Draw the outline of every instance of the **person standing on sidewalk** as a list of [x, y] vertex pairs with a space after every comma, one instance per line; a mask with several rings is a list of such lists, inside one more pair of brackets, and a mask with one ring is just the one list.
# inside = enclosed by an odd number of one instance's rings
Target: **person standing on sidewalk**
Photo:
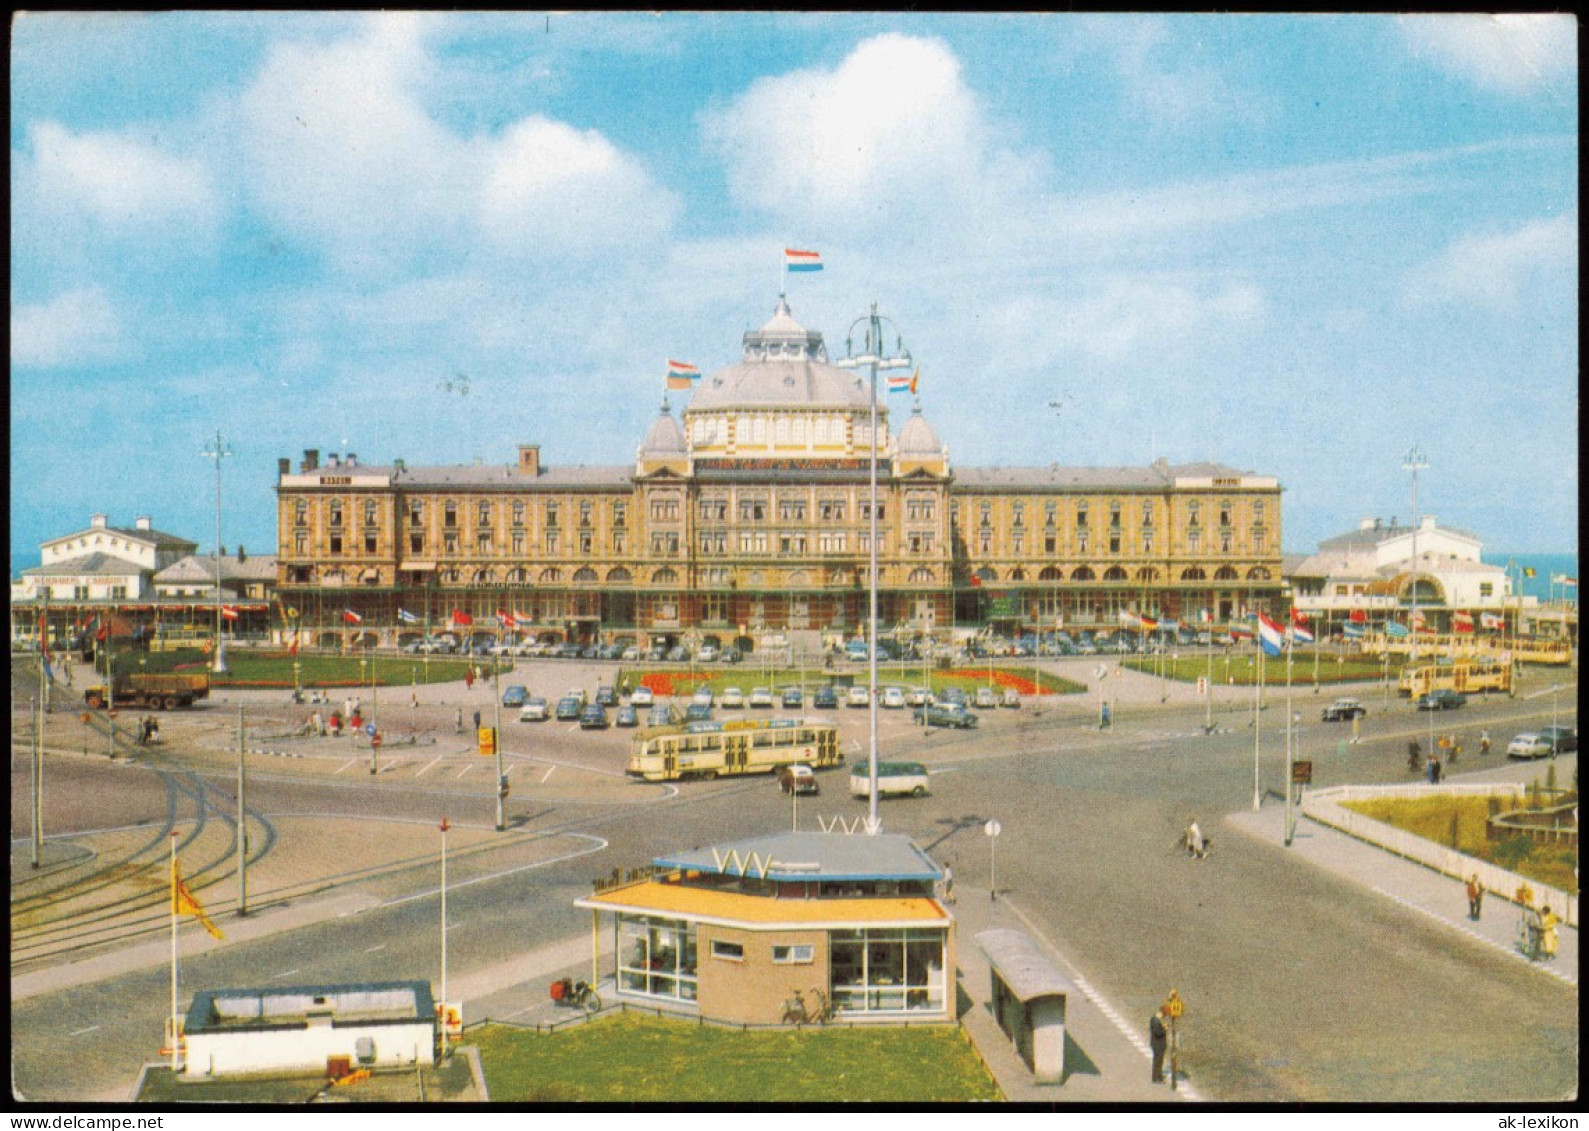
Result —
[[1559, 943], [1557, 927], [1562, 920], [1553, 913], [1550, 905], [1544, 905], [1539, 917], [1540, 941], [1540, 950], [1545, 960], [1555, 960]]
[[461, 706], [456, 709], [455, 718], [455, 734], [462, 734], [463, 730], [463, 714]]
[[1157, 1083], [1164, 1082], [1163, 1064], [1168, 1047], [1168, 1034], [1162, 1018], [1162, 1009], [1152, 1015], [1149, 1026], [1152, 1057], [1152, 1068], [1151, 1081]]
[[1466, 885], [1466, 892], [1469, 904], [1469, 919], [1477, 922], [1481, 916], [1481, 908], [1484, 892], [1484, 888], [1478, 877], [1477, 873], [1473, 873], [1468, 879]]

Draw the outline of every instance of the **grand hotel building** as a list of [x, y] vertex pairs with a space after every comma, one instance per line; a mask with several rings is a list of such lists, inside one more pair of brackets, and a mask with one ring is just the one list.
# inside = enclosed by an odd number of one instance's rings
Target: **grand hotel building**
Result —
[[[424, 626], [399, 621], [400, 608], [441, 628], [455, 610], [471, 615], [476, 630], [495, 631], [499, 611], [520, 616], [519, 633], [575, 641], [817, 646], [827, 637], [863, 633], [868, 609], [871, 425], [870, 382], [865, 373], [831, 364], [821, 334], [799, 326], [782, 298], [769, 322], [744, 335], [741, 360], [700, 380], [679, 420], [664, 402], [630, 465], [562, 466], [526, 443], [514, 463], [491, 466], [368, 466], [351, 453], [278, 462], [279, 591], [283, 603], [324, 635], [344, 640], [346, 608], [385, 644]], [[1121, 609], [1194, 620], [1205, 607], [1221, 622], [1251, 608], [1280, 606], [1281, 488], [1277, 479], [1210, 463], [1132, 467], [957, 467], [918, 404], [896, 430], [887, 404], [878, 403], [879, 626], [882, 632], [989, 628], [1000, 633], [1118, 624]]]

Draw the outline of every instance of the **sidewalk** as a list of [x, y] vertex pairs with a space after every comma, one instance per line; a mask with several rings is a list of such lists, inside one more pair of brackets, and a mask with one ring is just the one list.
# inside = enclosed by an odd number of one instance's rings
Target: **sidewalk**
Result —
[[[1468, 937], [1474, 944], [1487, 947], [1577, 990], [1578, 985], [1579, 931], [1564, 924], [1559, 927], [1559, 958], [1550, 962], [1532, 962], [1515, 947], [1519, 915], [1515, 905], [1496, 893], [1486, 894], [1480, 921], [1469, 921], [1464, 883], [1307, 818], [1299, 818], [1291, 847], [1284, 849], [1300, 861], [1325, 869]], [[1259, 812], [1243, 811], [1227, 815], [1224, 821], [1244, 834], [1277, 846], [1284, 842], [1284, 804], [1270, 799]], [[1504, 766], [1471, 776], [1473, 780], [1512, 780], [1519, 776]]]

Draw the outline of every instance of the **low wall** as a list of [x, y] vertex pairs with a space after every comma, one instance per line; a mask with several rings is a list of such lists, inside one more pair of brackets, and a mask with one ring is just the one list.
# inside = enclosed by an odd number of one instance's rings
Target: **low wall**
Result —
[[1307, 817], [1460, 880], [1476, 873], [1488, 894], [1510, 900], [1514, 892], [1525, 883], [1535, 890], [1535, 906], [1548, 905], [1561, 913], [1567, 925], [1578, 927], [1578, 899], [1557, 888], [1526, 879], [1520, 875], [1346, 808], [1343, 803], [1394, 798], [1414, 799], [1455, 796], [1502, 797], [1522, 808], [1527, 794], [1525, 786], [1515, 783], [1488, 784], [1341, 786], [1305, 792], [1301, 810]]

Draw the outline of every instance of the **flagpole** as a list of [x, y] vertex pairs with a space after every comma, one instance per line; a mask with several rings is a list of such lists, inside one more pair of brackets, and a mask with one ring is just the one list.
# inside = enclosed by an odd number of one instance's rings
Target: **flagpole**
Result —
[[1261, 643], [1255, 633], [1254, 642], [1258, 647], [1257, 668], [1257, 677], [1254, 683], [1254, 698], [1253, 702], [1254, 718], [1254, 781], [1253, 810], [1258, 811], [1261, 807], [1260, 776], [1260, 700], [1263, 675], [1263, 651]]
[[1287, 679], [1286, 684], [1286, 775], [1284, 784], [1286, 801], [1284, 832], [1284, 844], [1289, 847], [1293, 838], [1293, 787], [1292, 778], [1294, 759], [1293, 715], [1291, 695], [1292, 691], [1292, 677], [1295, 640], [1294, 628], [1287, 643], [1286, 662]]
[[178, 967], [177, 853], [177, 831], [170, 833], [171, 857], [170, 901], [171, 917], [171, 1022], [169, 1038], [171, 1043], [172, 1071], [174, 1076], [179, 1070]]

